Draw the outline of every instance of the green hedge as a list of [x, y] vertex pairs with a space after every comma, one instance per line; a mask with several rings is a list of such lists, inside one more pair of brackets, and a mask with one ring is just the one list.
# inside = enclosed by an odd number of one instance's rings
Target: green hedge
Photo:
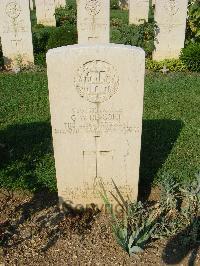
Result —
[[186, 42], [187, 44], [191, 42], [200, 42], [200, 0], [190, 0], [188, 6], [188, 16], [187, 23], [186, 38]]
[[64, 26], [58, 27], [45, 27], [41, 25], [37, 25], [37, 26], [33, 28], [33, 43], [35, 60], [35, 64], [38, 65], [45, 65], [45, 60], [47, 51], [50, 49], [73, 44], [77, 43], [77, 31], [75, 26], [69, 24]]
[[113, 21], [112, 19], [111, 38], [111, 42], [116, 43], [141, 47], [145, 50], [146, 54], [147, 57], [151, 57], [152, 53], [155, 48], [154, 42], [156, 25], [154, 22], [150, 23], [146, 22], [140, 25], [130, 25], [122, 23], [120, 20], [114, 19]]
[[186, 71], [187, 69], [187, 68], [183, 62], [181, 60], [177, 59], [167, 59], [160, 61], [155, 61], [150, 59], [146, 59], [146, 69], [154, 71], [161, 71], [165, 66], [167, 70], [171, 72], [179, 72]]
[[186, 47], [182, 49], [180, 57], [181, 61], [187, 66], [188, 70], [198, 72], [200, 72], [200, 43], [191, 43]]
[[64, 8], [60, 8], [56, 9], [55, 18], [56, 16], [56, 22], [57, 26], [70, 25], [68, 24], [76, 26], [77, 22], [77, 11], [75, 3], [68, 3]]
[[119, 0], [111, 0], [110, 3], [110, 8], [114, 10], [119, 9], [120, 8], [119, 4]]
[[136, 46], [140, 47], [144, 49], [147, 57], [151, 57], [152, 53], [155, 48], [154, 42], [157, 28], [157, 26], [154, 20], [154, 12], [152, 7], [151, 9], [150, 7], [148, 23], [146, 20], [145, 22], [139, 25], [129, 25], [128, 18], [128, 12], [115, 10], [111, 12], [111, 42], [116, 43], [120, 43], [120, 44]]
[[42, 53], [46, 53], [47, 49], [48, 39], [49, 41], [50, 36], [54, 30], [54, 27], [46, 27], [42, 25], [36, 25], [36, 26], [32, 28], [33, 43], [34, 53], [37, 54]]
[[47, 50], [67, 45], [71, 45], [77, 43], [77, 39], [78, 37], [76, 28], [72, 25], [67, 25], [60, 27], [56, 28], [52, 31], [48, 40], [47, 46]]

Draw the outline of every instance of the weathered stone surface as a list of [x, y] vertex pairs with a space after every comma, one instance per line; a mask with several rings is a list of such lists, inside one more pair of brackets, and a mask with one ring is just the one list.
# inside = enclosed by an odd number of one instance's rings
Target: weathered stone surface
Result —
[[47, 26], [56, 26], [55, 13], [55, 5], [54, 0], [35, 0], [36, 10], [37, 24], [41, 24]]
[[144, 23], [144, 21], [148, 21], [149, 7], [149, 0], [129, 0], [129, 24], [136, 24], [136, 25]]
[[29, 1], [25, 0], [5, 0], [0, 2], [0, 33], [5, 65], [7, 69], [24, 64], [31, 64], [34, 62], [33, 51], [32, 39], [31, 28], [30, 16]]
[[78, 45], [63, 47], [51, 50], [47, 54], [48, 78], [52, 128], [58, 192], [61, 201], [70, 203], [74, 206], [78, 204], [86, 205], [91, 203], [102, 204], [99, 194], [99, 182], [103, 181], [106, 191], [113, 191], [112, 178], [126, 199], [137, 200], [138, 188], [142, 123], [144, 78], [145, 62], [145, 52], [140, 48], [121, 45], [109, 44], [107, 45]]
[[34, 5], [33, 0], [29, 0], [30, 4], [30, 9], [33, 10], [34, 9]]
[[57, 8], [61, 7], [65, 7], [66, 3], [66, 0], [55, 0], [55, 7]]
[[110, 25], [110, 1], [106, 0], [77, 0], [77, 17], [78, 39], [78, 43], [81, 44], [94, 44], [98, 43], [99, 44], [109, 43]]
[[156, 0], [155, 5], [155, 20], [158, 26], [158, 34], [155, 43], [156, 49], [153, 55], [153, 60], [159, 60], [177, 58], [179, 57], [181, 49], [184, 47], [185, 35], [186, 26], [187, 10], [188, 0]]

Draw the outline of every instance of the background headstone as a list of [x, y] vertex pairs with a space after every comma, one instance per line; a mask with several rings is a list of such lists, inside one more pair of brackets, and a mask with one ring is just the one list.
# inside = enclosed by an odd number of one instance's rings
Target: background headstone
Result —
[[33, 0], [29, 0], [30, 4], [30, 9], [33, 10], [34, 9], [34, 5]]
[[149, 6], [149, 0], [129, 0], [129, 24], [136, 24], [136, 25], [144, 23], [144, 21], [145, 19], [148, 23]]
[[20, 64], [33, 64], [34, 62], [33, 51], [32, 38], [30, 16], [29, 1], [25, 0], [4, 0], [0, 2], [0, 32], [4, 61], [6, 68], [11, 68], [15, 67]]
[[129, 1], [132, 1], [130, 0], [119, 0], [119, 5], [122, 10], [128, 10], [129, 8]]
[[77, 19], [78, 39], [78, 43], [81, 44], [93, 44], [97, 43], [100, 44], [109, 43], [110, 27], [110, 1], [106, 0], [77, 0]]
[[92, 203], [103, 204], [98, 194], [98, 184], [102, 180], [107, 191], [113, 190], [112, 178], [125, 198], [129, 196], [130, 200], [137, 200], [138, 188], [142, 123], [144, 78], [145, 64], [145, 52], [140, 48], [114, 44], [107, 45], [78, 45], [63, 47], [51, 50], [47, 54], [48, 79], [52, 129], [58, 191], [60, 202], [64, 201], [69, 203], [86, 205]]
[[155, 20], [158, 26], [158, 34], [156, 38], [155, 44], [156, 48], [153, 54], [153, 59], [156, 60], [170, 59], [179, 57], [181, 49], [184, 47], [185, 36], [186, 26], [187, 10], [188, 0], [156, 0], [155, 5]]
[[57, 8], [61, 7], [65, 7], [66, 5], [66, 0], [55, 0], [55, 7]]
[[41, 24], [47, 26], [56, 26], [55, 13], [55, 5], [54, 0], [35, 0], [36, 10], [37, 24]]

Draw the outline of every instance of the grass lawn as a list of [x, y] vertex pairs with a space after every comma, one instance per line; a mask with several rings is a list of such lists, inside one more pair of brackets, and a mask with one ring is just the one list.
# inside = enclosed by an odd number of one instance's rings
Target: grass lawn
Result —
[[120, 10], [111, 10], [110, 18], [111, 20], [114, 19], [119, 19], [123, 21], [123, 22], [128, 24], [129, 19], [128, 15], [128, 11], [122, 10], [124, 11]]
[[[200, 98], [200, 74], [192, 74], [178, 73], [165, 75], [158, 73], [153, 73], [146, 76], [145, 89], [145, 98], [143, 128], [141, 163], [141, 184], [148, 186], [154, 181], [160, 180], [168, 175], [183, 181], [194, 177], [195, 173], [200, 169], [200, 159], [199, 155], [200, 147], [200, 110], [199, 106]], [[47, 81], [46, 73], [31, 73], [11, 74], [0, 74], [0, 186], [14, 188], [20, 187], [35, 190], [42, 189], [47, 187], [51, 190], [56, 190], [55, 174], [51, 133]]]

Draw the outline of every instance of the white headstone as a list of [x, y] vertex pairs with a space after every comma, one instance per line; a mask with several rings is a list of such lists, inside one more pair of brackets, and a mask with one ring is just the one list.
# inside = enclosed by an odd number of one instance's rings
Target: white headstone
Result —
[[0, 33], [3, 53], [5, 66], [9, 69], [15, 67], [20, 64], [34, 64], [33, 50], [32, 39], [31, 26], [30, 15], [29, 2], [26, 0], [4, 0], [0, 2]]
[[34, 9], [34, 5], [33, 0], [29, 0], [30, 4], [30, 9], [33, 10]]
[[156, 0], [152, 0], [152, 6], [156, 6], [155, 5]]
[[158, 34], [156, 38], [155, 44], [156, 48], [153, 54], [153, 59], [156, 60], [170, 59], [179, 57], [181, 49], [184, 47], [185, 35], [186, 26], [187, 10], [188, 0], [156, 0], [155, 7], [155, 20], [158, 26]]
[[55, 0], [55, 7], [57, 8], [61, 7], [65, 7], [66, 5], [66, 0]]
[[78, 43], [81, 44], [94, 44], [98, 43], [99, 44], [109, 43], [110, 25], [110, 1], [106, 0], [77, 0], [77, 17], [78, 39]]
[[149, 5], [149, 0], [129, 0], [129, 24], [133, 24], [138, 25], [144, 23], [144, 21], [147, 21], [148, 23]]
[[55, 13], [55, 5], [54, 0], [35, 0], [36, 10], [37, 24], [41, 24], [47, 26], [56, 26]]
[[58, 191], [60, 202], [65, 201], [74, 205], [79, 204], [85, 205], [92, 203], [101, 205], [102, 201], [98, 194], [98, 185], [102, 180], [107, 191], [113, 190], [112, 178], [126, 199], [137, 200], [140, 157], [142, 123], [145, 58], [145, 52], [140, 48], [114, 44], [107, 45], [74, 45], [50, 50], [47, 54], [48, 79], [52, 129]]

